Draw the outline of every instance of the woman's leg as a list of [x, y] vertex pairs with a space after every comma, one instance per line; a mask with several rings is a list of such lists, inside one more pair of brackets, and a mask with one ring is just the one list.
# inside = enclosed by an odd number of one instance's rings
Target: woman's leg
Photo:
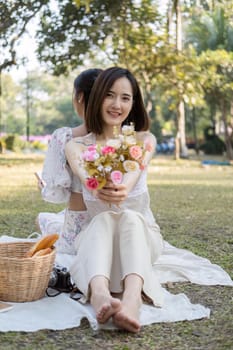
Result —
[[133, 274], [140, 276], [143, 281], [142, 291], [146, 298], [156, 306], [161, 307], [163, 303], [164, 296], [164, 292], [156, 274], [153, 269], [152, 262], [152, 257], [155, 251], [158, 256], [161, 250], [161, 240], [160, 235], [156, 235], [156, 233], [150, 232], [142, 216], [135, 212], [129, 211], [125, 211], [121, 217], [119, 224], [120, 232], [119, 238], [120, 244], [120, 257], [122, 269], [122, 280], [124, 280], [126, 276]]
[[81, 232], [77, 239], [77, 255], [70, 269], [71, 275], [78, 288], [83, 292], [84, 296], [83, 302], [89, 300], [95, 311], [97, 319], [99, 323], [105, 323], [115, 312], [119, 311], [121, 304], [120, 300], [112, 297], [109, 289], [109, 285], [113, 255], [113, 243], [115, 226], [114, 222], [109, 215], [103, 213], [96, 216], [85, 230]]
[[114, 324], [118, 327], [129, 331], [135, 333], [139, 332], [140, 328], [139, 317], [139, 311], [142, 304], [141, 292], [142, 292], [143, 281], [141, 277], [135, 274], [131, 274], [126, 276], [124, 280], [124, 291], [122, 299], [121, 308], [120, 310], [116, 312], [113, 316], [113, 320]]
[[142, 304], [142, 292], [145, 293], [149, 300], [153, 301], [155, 306], [157, 302], [157, 298], [160, 298], [161, 286], [157, 281], [152, 269], [151, 254], [151, 246], [152, 242], [143, 218], [139, 214], [129, 210], [125, 210], [121, 215], [118, 228], [119, 246], [122, 273], [123, 289], [122, 306], [121, 310], [114, 315], [113, 318], [114, 323], [119, 327], [135, 333], [140, 330], [139, 315], [140, 308]]

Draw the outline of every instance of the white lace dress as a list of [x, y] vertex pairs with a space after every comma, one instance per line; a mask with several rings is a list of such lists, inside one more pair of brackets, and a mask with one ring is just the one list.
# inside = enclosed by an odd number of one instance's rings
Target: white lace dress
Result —
[[[51, 138], [46, 155], [43, 167], [42, 178], [45, 183], [45, 186], [42, 191], [42, 196], [44, 200], [53, 203], [67, 203], [69, 200], [71, 191], [76, 192], [81, 192], [82, 190], [81, 184], [79, 178], [74, 176], [66, 160], [65, 153], [64, 151], [66, 143], [72, 139], [72, 129], [68, 127], [63, 127], [54, 131]], [[65, 209], [57, 213], [45, 212], [38, 213], [38, 223], [42, 236], [56, 232], [61, 236], [57, 243], [57, 247], [60, 252], [64, 252], [74, 254], [74, 250], [73, 246], [74, 240], [77, 234], [81, 229], [82, 225], [86, 222], [86, 212], [78, 212]]]
[[42, 191], [42, 196], [44, 200], [53, 203], [66, 203], [69, 201], [70, 195], [71, 190], [75, 190], [80, 191], [80, 181], [76, 178], [74, 178], [71, 170], [66, 160], [65, 153], [65, 147], [66, 143], [72, 139], [72, 129], [68, 127], [64, 127], [58, 129], [54, 131], [50, 140], [44, 163], [42, 173], [42, 178], [46, 184]]

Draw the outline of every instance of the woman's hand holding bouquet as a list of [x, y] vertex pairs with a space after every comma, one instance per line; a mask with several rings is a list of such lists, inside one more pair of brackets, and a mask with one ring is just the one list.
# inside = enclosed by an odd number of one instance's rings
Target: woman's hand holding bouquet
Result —
[[122, 202], [127, 198], [128, 194], [128, 190], [126, 184], [122, 183], [123, 184], [116, 184], [111, 181], [108, 181], [104, 187], [99, 190], [96, 191], [96, 197], [101, 200], [108, 203], [111, 207], [111, 204], [115, 205], [119, 207]]

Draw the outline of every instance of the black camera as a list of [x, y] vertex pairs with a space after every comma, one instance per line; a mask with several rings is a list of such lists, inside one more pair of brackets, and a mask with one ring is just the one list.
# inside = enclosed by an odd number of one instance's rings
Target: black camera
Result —
[[48, 287], [56, 290], [60, 292], [70, 292], [74, 289], [74, 285], [72, 282], [72, 280], [69, 272], [67, 268], [59, 265], [55, 265], [51, 273], [49, 282]]

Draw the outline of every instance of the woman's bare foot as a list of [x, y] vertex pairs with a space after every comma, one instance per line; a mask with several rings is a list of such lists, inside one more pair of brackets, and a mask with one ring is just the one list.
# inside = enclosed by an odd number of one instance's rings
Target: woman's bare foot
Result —
[[91, 300], [90, 299], [91, 304], [95, 310], [96, 312], [96, 317], [98, 322], [102, 324], [107, 322], [111, 316], [112, 317], [116, 312], [119, 312], [121, 308], [121, 301], [118, 299], [111, 297], [111, 295], [92, 293]]
[[138, 333], [139, 332], [141, 327], [139, 321], [139, 311], [141, 304], [141, 300], [136, 300], [138, 301], [132, 300], [123, 300], [121, 309], [113, 315], [113, 322], [116, 326], [120, 328], [134, 333]]

